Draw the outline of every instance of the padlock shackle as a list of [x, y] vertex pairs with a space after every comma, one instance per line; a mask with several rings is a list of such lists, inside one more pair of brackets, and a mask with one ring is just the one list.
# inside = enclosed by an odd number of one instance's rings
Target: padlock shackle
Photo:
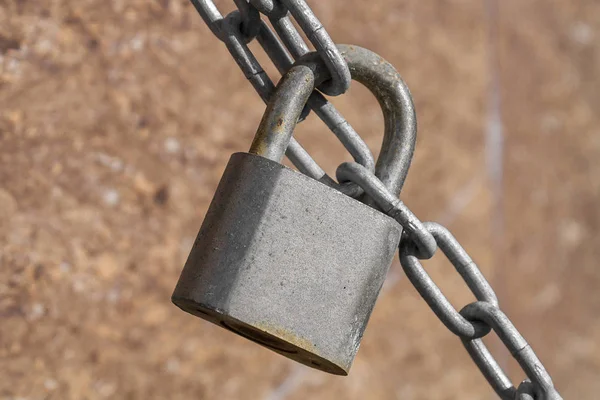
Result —
[[381, 108], [384, 121], [384, 134], [379, 156], [376, 163], [375, 174], [392, 194], [398, 197], [404, 184], [412, 159], [415, 147], [417, 134], [417, 118], [410, 90], [396, 69], [387, 61], [375, 53], [357, 46], [344, 46], [343, 53], [350, 68], [352, 79], [364, 85], [376, 98]]
[[311, 68], [305, 65], [298, 64], [291, 67], [281, 79], [269, 101], [250, 148], [249, 153], [258, 155], [280, 163], [286, 151], [301, 113], [316, 85], [314, 72]]
[[[352, 79], [358, 81], [371, 91], [380, 104], [384, 119], [384, 136], [379, 158], [376, 164], [375, 174], [384, 184], [390, 192], [399, 195], [410, 166], [416, 141], [417, 127], [415, 111], [411, 95], [407, 86], [393, 66], [375, 53], [361, 47], [350, 45], [337, 45], [350, 69]], [[249, 152], [279, 162], [283, 158], [302, 110], [315, 87], [328, 78], [326, 66], [315, 53], [309, 53], [296, 62], [292, 68], [283, 76], [270, 100], [257, 131]]]

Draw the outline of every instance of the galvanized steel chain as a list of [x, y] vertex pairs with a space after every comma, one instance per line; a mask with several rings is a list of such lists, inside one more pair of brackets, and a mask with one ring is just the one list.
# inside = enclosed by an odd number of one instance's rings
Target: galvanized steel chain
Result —
[[[366, 203], [375, 206], [396, 220], [404, 229], [399, 249], [401, 264], [410, 281], [444, 325], [462, 340], [464, 346], [489, 383], [502, 400], [554, 400], [561, 399], [545, 369], [531, 348], [500, 308], [496, 294], [477, 266], [454, 237], [445, 227], [433, 222], [421, 222], [398, 197], [412, 156], [416, 129], [416, 122], [408, 89], [403, 82], [389, 81], [392, 67], [383, 62], [380, 69], [361, 68], [360, 62], [369, 58], [370, 54], [346, 54], [357, 51], [350, 46], [336, 46], [325, 29], [304, 0], [234, 0], [238, 9], [223, 17], [211, 0], [190, 0], [213, 33], [224, 43], [243, 72], [265, 103], [269, 102], [276, 88], [247, 45], [255, 38], [282, 74], [291, 71], [286, 76], [286, 85], [297, 85], [308, 91], [307, 108], [300, 114], [288, 115], [285, 108], [281, 110], [281, 123], [295, 124], [297, 118], [303, 119], [311, 109], [326, 123], [354, 158], [355, 162], [341, 164], [336, 172], [337, 183], [327, 175], [293, 137], [283, 140], [281, 145], [272, 147], [285, 153], [301, 172], [356, 198], [366, 193], [361, 199]], [[372, 89], [390, 120], [386, 120], [386, 133], [377, 166], [367, 145], [338, 111], [314, 87], [329, 95], [339, 95], [348, 90], [352, 76], [346, 60], [352, 59], [354, 78], [367, 85], [375, 80]], [[453, 265], [477, 300], [457, 311], [426, 272], [419, 260], [432, 258], [438, 247]], [[482, 341], [491, 330], [495, 332], [522, 368], [528, 379], [515, 388]], [[295, 81], [291, 68], [300, 65], [309, 66], [316, 76], [311, 86], [300, 82], [306, 75], [299, 72]], [[317, 51], [312, 54], [291, 21], [290, 13]], [[262, 121], [259, 130], [270, 131], [272, 121]], [[267, 16], [275, 32], [261, 18], [261, 14]], [[392, 130], [402, 133], [398, 137], [386, 134]], [[322, 62], [326, 68], [326, 77], [319, 66]], [[389, 87], [394, 96], [385, 93], [384, 87]], [[251, 153], [260, 154], [260, 149], [252, 148]], [[388, 104], [390, 98], [398, 99], [394, 104]], [[401, 151], [386, 151], [400, 146]]]
[[[318, 88], [326, 94], [335, 95], [343, 93], [348, 89], [351, 77], [348, 67], [341, 54], [322, 25], [308, 6], [304, 0], [234, 0], [238, 9], [224, 17], [211, 0], [190, 0], [216, 37], [223, 41], [240, 68], [264, 102], [268, 103], [275, 89], [275, 85], [266, 73], [248, 46], [249, 42], [256, 39], [282, 75], [289, 70], [296, 60], [309, 53], [309, 49], [290, 19], [289, 13], [293, 16], [316, 49], [328, 68], [331, 78], [322, 83]], [[369, 148], [358, 134], [333, 105], [319, 91], [314, 91], [307, 102], [308, 107], [300, 118], [305, 118], [309, 111], [313, 110], [317, 115], [339, 139], [355, 160], [373, 172], [375, 168], [375, 162]], [[363, 192], [360, 188], [352, 184], [340, 187], [328, 176], [296, 140], [292, 138], [286, 150], [286, 155], [299, 170], [311, 177], [339, 189], [346, 194], [356, 197]], [[259, 10], [268, 17], [277, 34], [260, 18]]]
[[[408, 208], [405, 204], [390, 193], [376, 176], [356, 163], [345, 163], [340, 165], [336, 174], [340, 182], [351, 181], [358, 183], [383, 211], [397, 220], [404, 229], [399, 251], [401, 264], [408, 278], [442, 323], [453, 333], [459, 337], [473, 360], [499, 397], [504, 400], [522, 400], [526, 399], [547, 400], [557, 400], [562, 398], [554, 387], [551, 378], [529, 345], [500, 308], [496, 294], [477, 266], [450, 232], [440, 224], [429, 222], [422, 223]], [[470, 290], [478, 301], [468, 304], [458, 312], [447, 299], [422, 266], [419, 259], [430, 259], [434, 254], [438, 246], [464, 280]], [[515, 388], [489, 351], [482, 340], [491, 330], [495, 331], [503, 343], [522, 368], [528, 379]]]

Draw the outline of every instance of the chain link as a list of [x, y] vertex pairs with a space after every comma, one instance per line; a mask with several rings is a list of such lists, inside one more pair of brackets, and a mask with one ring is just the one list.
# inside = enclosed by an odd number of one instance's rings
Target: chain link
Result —
[[[412, 240], [403, 240], [400, 247], [400, 261], [410, 281], [438, 317], [451, 332], [461, 337], [472, 339], [487, 335], [490, 331], [490, 327], [486, 324], [476, 320], [472, 322], [457, 312], [427, 273], [412, 249]], [[448, 230], [439, 224], [429, 222], [422, 225], [435, 239], [435, 243], [439, 246], [443, 253], [453, 265], [477, 299], [497, 305], [498, 301], [495, 293], [476, 265]], [[410, 232], [407, 236], [410, 238]]]
[[[495, 293], [477, 266], [450, 232], [444, 227], [436, 223], [427, 222], [423, 224], [401, 201], [397, 200], [375, 176], [356, 163], [345, 163], [338, 167], [337, 176], [340, 181], [350, 180], [362, 186], [367, 194], [373, 197], [382, 210], [395, 219], [403, 226], [404, 230], [399, 249], [400, 262], [408, 278], [439, 319], [449, 330], [460, 338], [471, 357], [491, 386], [502, 400], [558, 400], [563, 399], [555, 389], [549, 375], [529, 345], [504, 313], [500, 310]], [[429, 236], [433, 237], [435, 243], [454, 266], [478, 301], [467, 305], [458, 313], [423, 268], [418, 259], [430, 258], [433, 254], [429, 248]], [[512, 384], [485, 345], [481, 338], [487, 335], [493, 329], [528, 377], [517, 389]]]
[[250, 0], [251, 4], [262, 13], [267, 15], [275, 29], [291, 52], [294, 59], [298, 59], [308, 52], [308, 48], [288, 17], [288, 11], [292, 15], [307, 37], [321, 56], [328, 68], [331, 76], [330, 80], [320, 85], [319, 89], [326, 94], [333, 96], [345, 93], [350, 86], [351, 76], [347, 65], [337, 47], [321, 23], [304, 0]]
[[333, 96], [339, 95], [344, 93], [348, 90], [351, 80], [351, 75], [348, 67], [341, 54], [325, 29], [321, 23], [304, 0], [280, 0], [286, 7], [297, 22], [309, 40], [323, 59], [328, 68], [331, 75], [331, 80], [326, 82], [319, 86], [319, 89], [326, 94]]
[[[554, 388], [552, 380], [542, 364], [530, 346], [508, 318], [496, 305], [480, 301], [465, 306], [461, 311], [461, 315], [471, 321], [479, 321], [483, 322], [494, 330], [513, 357], [519, 364], [531, 382], [535, 395], [542, 399], [555, 400], [562, 398]], [[512, 393], [516, 391], [483, 342], [479, 339], [472, 339], [461, 337], [466, 349], [490, 384], [499, 395], [508, 393], [511, 397], [505, 396], [501, 398], [514, 399]]]
[[[300, 171], [355, 198], [366, 192], [365, 203], [375, 206], [396, 220], [404, 229], [399, 249], [400, 262], [408, 278], [441, 322], [460, 339], [473, 360], [496, 393], [502, 400], [562, 400], [549, 375], [527, 342], [500, 308], [496, 294], [477, 266], [446, 227], [432, 222], [421, 222], [397, 196], [404, 181], [405, 175], [392, 184], [390, 178], [374, 172], [387, 164], [409, 165], [413, 149], [405, 149], [402, 156], [382, 153], [376, 165], [368, 146], [334, 106], [315, 90], [310, 96], [300, 120], [313, 110], [333, 132], [356, 161], [341, 164], [335, 172], [339, 185], [326, 174], [299, 143], [292, 137], [285, 154]], [[350, 71], [344, 57], [327, 32], [304, 0], [234, 0], [238, 9], [223, 17], [211, 0], [190, 0], [214, 35], [222, 40], [244, 74], [264, 102], [268, 103], [276, 87], [247, 45], [255, 38], [281, 74], [286, 73], [296, 61], [305, 59], [310, 50], [290, 19], [292, 15], [325, 64], [330, 77], [317, 88], [328, 95], [338, 95], [347, 91], [351, 78]], [[466, 305], [459, 313], [450, 303], [422, 266], [419, 260], [432, 258], [438, 246], [463, 279], [477, 301]], [[493, 329], [529, 378], [515, 388], [481, 339]], [[392, 86], [397, 83], [398, 97], [405, 102], [388, 106], [403, 109], [402, 118], [392, 121], [386, 121], [386, 125], [402, 123], [402, 139], [416, 136], [416, 122], [408, 89], [403, 82], [388, 82]], [[266, 15], [277, 34], [261, 19], [260, 14]], [[393, 145], [384, 141], [382, 150]], [[379, 99], [383, 108], [387, 103]], [[378, 75], [387, 75], [383, 69]], [[395, 167], [389, 167], [391, 175]]]

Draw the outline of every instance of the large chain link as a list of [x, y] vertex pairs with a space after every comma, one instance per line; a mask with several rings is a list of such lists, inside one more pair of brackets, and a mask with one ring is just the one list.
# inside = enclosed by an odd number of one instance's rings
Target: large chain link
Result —
[[[442, 323], [453, 333], [459, 337], [473, 360], [499, 397], [504, 400], [558, 400], [562, 398], [556, 390], [548, 373], [527, 342], [504, 313], [500, 310], [497, 297], [492, 288], [479, 269], [448, 229], [439, 224], [430, 222], [423, 223], [399, 200], [392, 195], [375, 175], [356, 163], [342, 163], [336, 173], [339, 182], [352, 181], [357, 183], [376, 201], [380, 208], [400, 223], [404, 229], [399, 251], [401, 264], [408, 278]], [[464, 280], [478, 301], [468, 304], [459, 313], [450, 303], [422, 266], [419, 259], [430, 259], [438, 246]], [[518, 362], [528, 378], [515, 388], [489, 351], [481, 339], [492, 330], [494, 330], [511, 354]]]
[[[529, 345], [500, 308], [496, 294], [477, 266], [454, 237], [445, 227], [433, 222], [421, 222], [388, 188], [374, 173], [375, 163], [368, 146], [334, 106], [318, 92], [314, 91], [301, 118], [313, 110], [333, 132], [353, 157], [355, 162], [341, 164], [335, 173], [340, 184], [333, 182], [293, 137], [286, 151], [286, 155], [300, 171], [315, 179], [322, 181], [355, 198], [364, 191], [382, 211], [396, 220], [404, 229], [399, 252], [401, 264], [408, 278], [442, 323], [460, 339], [473, 360], [499, 397], [504, 400], [558, 400], [562, 398], [556, 390], [549, 375]], [[234, 0], [238, 9], [223, 17], [211, 0], [190, 0], [212, 32], [225, 44], [240, 68], [266, 104], [276, 88], [247, 45], [255, 38], [282, 75], [289, 70], [295, 61], [308, 53], [309, 49], [290, 19], [291, 14], [327, 66], [331, 78], [319, 86], [319, 90], [329, 95], [338, 95], [346, 92], [350, 84], [350, 71], [343, 57], [325, 29], [304, 0]], [[432, 258], [438, 247], [461, 276], [477, 300], [457, 311], [426, 272], [419, 260]], [[493, 329], [529, 378], [515, 388], [481, 340]], [[260, 14], [267, 16], [276, 33], [261, 19]]]

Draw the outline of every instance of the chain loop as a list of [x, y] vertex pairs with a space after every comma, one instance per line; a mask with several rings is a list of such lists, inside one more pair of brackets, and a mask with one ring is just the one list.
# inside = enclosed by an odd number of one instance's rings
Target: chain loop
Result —
[[246, 42], [241, 32], [241, 25], [242, 19], [239, 11], [233, 11], [224, 19], [223, 26], [223, 40], [227, 48], [242, 71], [264, 102], [268, 102], [270, 95], [274, 90], [275, 86], [248, 47]]
[[[413, 252], [411, 239], [400, 242], [400, 262], [408, 278], [429, 306], [449, 330], [458, 336], [471, 339], [484, 336], [491, 330], [488, 326], [479, 322], [471, 322], [458, 313], [429, 276]], [[477, 299], [497, 305], [497, 298], [493, 290], [476, 265], [449, 231], [437, 223], [428, 222], [423, 224], [434, 238], [437, 244], [461, 276]]]
[[[535, 354], [530, 346], [508, 318], [496, 305], [488, 302], [478, 301], [465, 306], [459, 313], [469, 321], [478, 321], [483, 322], [492, 328], [524, 371], [542, 400], [557, 400], [562, 398], [554, 388], [551, 378], [540, 361]], [[494, 389], [502, 398], [512, 399], [515, 397], [504, 397], [507, 393], [516, 394], [517, 390], [512, 385], [481, 339], [471, 339], [462, 337], [463, 344], [483, 374]], [[524, 392], [526, 388], [521, 390]]]
[[234, 0], [242, 19], [241, 31], [248, 43], [252, 40], [258, 35], [261, 25], [261, 20], [259, 12], [253, 5], [246, 0]]
[[347, 65], [338, 49], [321, 23], [304, 0], [250, 0], [253, 5], [270, 19], [273, 26], [294, 58], [298, 59], [310, 51], [296, 30], [288, 16], [288, 11], [292, 15], [324, 61], [331, 75], [331, 79], [320, 85], [318, 89], [328, 95], [335, 96], [345, 93], [348, 89], [351, 81], [350, 72]]
[[[227, 38], [226, 28], [224, 27], [225, 19], [212, 0], [190, 0], [193, 5], [201, 16], [206, 24], [214, 35], [223, 42], [226, 42]], [[258, 12], [255, 8], [248, 4], [246, 0], [234, 0], [242, 16], [239, 22], [242, 25], [239, 30], [240, 32], [238, 36], [246, 44], [253, 40], [256, 36], [260, 27], [260, 16]]]
[[327, 66], [331, 75], [331, 80], [325, 82], [319, 86], [319, 90], [331, 96], [336, 96], [345, 93], [348, 89], [350, 85], [351, 79], [350, 71], [340, 52], [321, 23], [304, 0], [279, 0], [284, 4], [320, 55]]
[[519, 386], [516, 393], [515, 400], [535, 400], [536, 398], [534, 385], [528, 380], [524, 380]]

